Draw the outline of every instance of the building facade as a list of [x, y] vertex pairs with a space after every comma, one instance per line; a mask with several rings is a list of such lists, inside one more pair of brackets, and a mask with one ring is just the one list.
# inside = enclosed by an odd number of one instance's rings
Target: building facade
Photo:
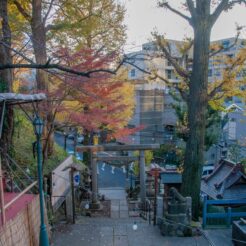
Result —
[[[128, 66], [128, 79], [132, 81], [135, 85], [135, 99], [136, 103], [134, 115], [129, 123], [130, 126], [136, 126], [140, 125], [144, 127], [144, 129], [137, 133], [131, 136], [131, 141], [134, 143], [158, 143], [162, 144], [173, 139], [173, 128], [176, 124], [177, 118], [172, 106], [174, 100], [170, 94], [168, 88], [163, 80], [157, 78], [153, 79], [144, 71], [149, 71], [158, 70], [158, 74], [162, 76], [164, 79], [168, 79], [171, 83], [175, 84], [179, 83], [179, 80], [175, 73], [174, 67], [165, 58], [161, 57], [153, 41], [149, 43], [143, 44], [141, 51], [132, 53], [127, 55], [130, 60], [136, 66]], [[181, 63], [182, 61], [182, 56], [178, 50], [178, 46], [183, 43], [180, 41], [170, 40], [170, 47], [172, 55]]]
[[[160, 54], [154, 42], [150, 42], [142, 45], [142, 50], [128, 54], [127, 55], [133, 65], [128, 65], [128, 79], [132, 81], [135, 85], [135, 94], [136, 106], [134, 115], [129, 123], [130, 126], [136, 126], [140, 125], [145, 126], [143, 130], [131, 136], [132, 143], [163, 143], [172, 141], [173, 137], [173, 133], [177, 122], [177, 119], [173, 105], [175, 101], [169, 93], [169, 87], [160, 79], [156, 78], [154, 79], [149, 77], [148, 71], [153, 71], [157, 70], [162, 77], [175, 85], [179, 83], [179, 79], [175, 72], [174, 68], [165, 57]], [[212, 42], [212, 46], [220, 47], [221, 52], [211, 57], [209, 63], [209, 75], [208, 79], [210, 83], [219, 79], [222, 79], [223, 71], [226, 67], [226, 57], [231, 58], [235, 57], [245, 45], [245, 40], [230, 38]], [[227, 143], [234, 130], [233, 141], [237, 141], [241, 138], [245, 139], [244, 131], [246, 135], [246, 124], [244, 124], [245, 118], [244, 114], [245, 108], [245, 103], [239, 97], [230, 97], [225, 103], [226, 106], [236, 104], [242, 109], [243, 113], [228, 113], [227, 115], [229, 118], [228, 124], [222, 127], [222, 131], [223, 141]], [[179, 50], [183, 43], [182, 41], [168, 40], [168, 47], [171, 54], [182, 67], [189, 67], [189, 64], [185, 64], [182, 55]], [[207, 159], [215, 163], [224, 153], [221, 148], [216, 145], [210, 151]], [[237, 79], [243, 79], [246, 75], [246, 66], [237, 75]], [[192, 49], [188, 55], [189, 61], [192, 57]], [[236, 119], [237, 123], [233, 123], [233, 119]]]

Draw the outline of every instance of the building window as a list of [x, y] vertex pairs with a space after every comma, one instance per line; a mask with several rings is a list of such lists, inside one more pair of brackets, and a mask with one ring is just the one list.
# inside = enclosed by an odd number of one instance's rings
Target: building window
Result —
[[222, 44], [224, 48], [228, 48], [230, 44], [230, 41], [228, 40], [224, 40], [222, 43]]
[[172, 71], [170, 70], [166, 70], [166, 75], [168, 79], [171, 79], [172, 77]]
[[136, 70], [135, 69], [131, 69], [130, 74], [131, 77], [135, 77], [136, 75]]
[[208, 72], [208, 76], [211, 77], [213, 73], [212, 74], [212, 69], [209, 69]]
[[215, 69], [214, 73], [216, 74], [214, 75], [218, 77], [221, 76], [221, 72], [220, 69]]

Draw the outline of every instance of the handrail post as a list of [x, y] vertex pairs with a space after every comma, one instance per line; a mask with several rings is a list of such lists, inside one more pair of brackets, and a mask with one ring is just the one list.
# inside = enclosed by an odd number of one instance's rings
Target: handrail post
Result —
[[148, 200], [148, 204], [149, 216], [149, 225], [151, 225], [151, 205], [150, 200]]
[[230, 227], [232, 215], [232, 211], [231, 207], [228, 207], [227, 216], [227, 226]]
[[203, 199], [203, 219], [202, 224], [204, 230], [206, 226], [207, 216], [207, 195], [205, 195]]
[[4, 225], [6, 221], [5, 215], [4, 200], [4, 196], [3, 181], [1, 162], [1, 152], [0, 154], [0, 203], [1, 215], [2, 225]]

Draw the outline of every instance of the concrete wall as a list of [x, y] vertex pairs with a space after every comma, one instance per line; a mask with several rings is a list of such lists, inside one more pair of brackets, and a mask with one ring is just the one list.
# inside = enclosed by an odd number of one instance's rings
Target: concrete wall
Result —
[[[4, 226], [0, 228], [0, 246], [39, 246], [39, 236], [40, 222], [39, 199], [38, 194], [31, 202], [12, 219], [8, 221]], [[48, 221], [46, 216], [46, 223], [48, 226]]]

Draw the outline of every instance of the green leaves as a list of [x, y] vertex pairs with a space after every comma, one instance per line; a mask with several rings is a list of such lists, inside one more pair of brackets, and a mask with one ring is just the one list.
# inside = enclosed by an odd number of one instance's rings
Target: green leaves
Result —
[[1, 93], [8, 92], [8, 85], [7, 85], [6, 81], [4, 81], [0, 76], [0, 91]]
[[123, 22], [125, 11], [122, 5], [116, 3], [116, 1], [110, 0], [105, 0], [101, 1], [97, 0], [94, 1], [90, 0], [75, 0], [73, 1], [66, 1], [58, 11], [54, 17], [52, 24], [47, 27], [49, 29], [55, 39], [56, 44], [69, 45], [75, 49], [86, 48], [101, 49], [102, 47], [109, 52], [121, 49], [126, 37], [125, 28]]

